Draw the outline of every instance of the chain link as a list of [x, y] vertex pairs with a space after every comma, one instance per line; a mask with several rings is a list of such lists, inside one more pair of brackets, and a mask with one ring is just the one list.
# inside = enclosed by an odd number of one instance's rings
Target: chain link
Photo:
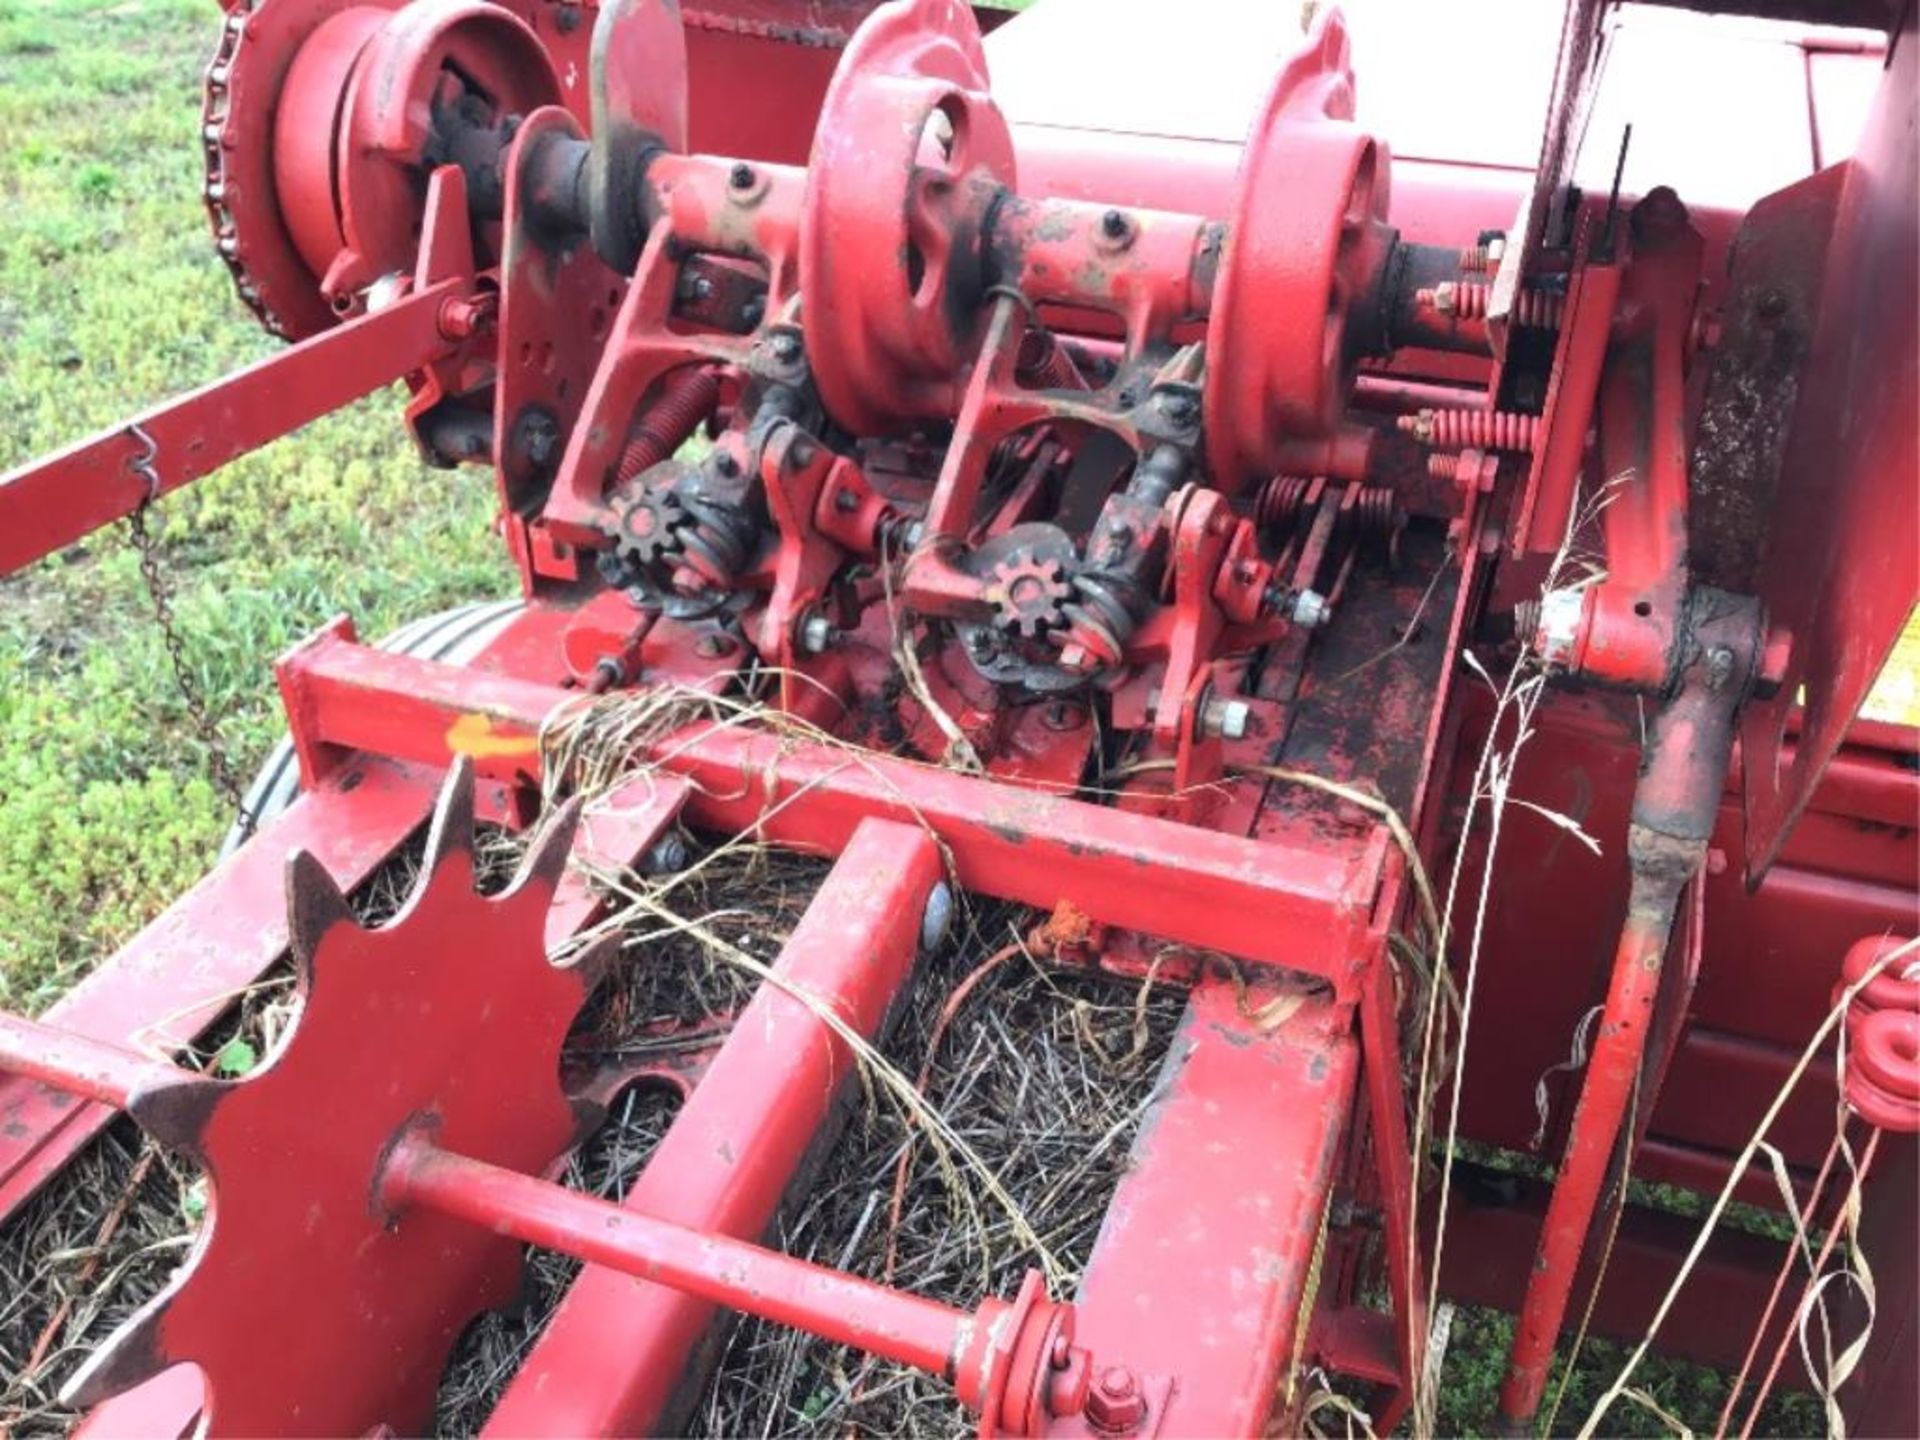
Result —
[[158, 448], [141, 426], [130, 427], [128, 436], [142, 448], [129, 463], [131, 472], [145, 483], [145, 493], [128, 518], [129, 535], [180, 698], [207, 753], [209, 770], [216, 787], [232, 806], [243, 837], [251, 836], [256, 824], [232, 764], [225, 742], [205, 697], [186, 660], [184, 643], [173, 609], [171, 589], [160, 562], [158, 546], [148, 527], [147, 514], [158, 492], [159, 478], [153, 464]]

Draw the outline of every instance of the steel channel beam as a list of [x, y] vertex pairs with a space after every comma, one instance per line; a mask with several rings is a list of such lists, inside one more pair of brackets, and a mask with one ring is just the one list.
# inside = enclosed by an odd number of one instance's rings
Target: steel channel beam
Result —
[[[960, 883], [970, 890], [1045, 908], [1067, 901], [1101, 923], [1330, 979], [1342, 1001], [1356, 999], [1368, 956], [1367, 931], [1387, 852], [1384, 829], [1345, 844], [1330, 836], [1311, 848], [1248, 839], [899, 759], [795, 740], [772, 731], [699, 723], [655, 743], [646, 758], [694, 783], [688, 814], [696, 824], [827, 854], [843, 851], [861, 821], [873, 815], [919, 826], [939, 838]], [[534, 783], [540, 775], [539, 734], [579, 693], [506, 676], [486, 676], [358, 646], [337, 632], [324, 632], [282, 661], [280, 680], [302, 758], [363, 749], [445, 765], [456, 754], [470, 754], [483, 776]]]
[[[1126, 1176], [1114, 1196], [1076, 1299], [1076, 1338], [1096, 1359], [1096, 1383], [1115, 1364], [1131, 1369], [1150, 1407], [1142, 1433], [1169, 1435], [1245, 1435], [1265, 1433], [1285, 1402], [1280, 1391], [1315, 1303], [1311, 1271], [1354, 1098], [1359, 1058], [1349, 1009], [1308, 998], [1283, 1019], [1262, 1018], [1260, 996], [1244, 1000], [1229, 983], [1208, 982], [1195, 989], [1152, 1105], [1140, 1123]], [[1057, 1434], [1085, 1434], [1064, 1423]]]
[[[856, 1072], [850, 1046], [818, 1013], [825, 1006], [862, 1037], [874, 1038], [912, 970], [928, 898], [941, 873], [938, 851], [922, 829], [872, 819], [861, 825], [781, 952], [770, 980], [762, 984], [625, 1200], [625, 1208], [708, 1233], [752, 1241], [766, 1236], [809, 1155], [827, 1138], [823, 1131]], [[718, 1307], [697, 1295], [633, 1280], [619, 1271], [592, 1266], [576, 1280], [506, 1392], [485, 1429], [489, 1435], [676, 1434], [717, 1352], [708, 1344]]]

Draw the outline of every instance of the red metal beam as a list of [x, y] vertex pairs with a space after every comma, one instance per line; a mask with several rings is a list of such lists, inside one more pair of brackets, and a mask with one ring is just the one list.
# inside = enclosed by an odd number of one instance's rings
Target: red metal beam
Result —
[[[1330, 979], [1342, 1000], [1356, 997], [1370, 950], [1365, 941], [1388, 843], [1382, 829], [1344, 843], [1326, 836], [1314, 847], [1251, 840], [912, 762], [725, 725], [696, 725], [656, 743], [650, 753], [661, 768], [695, 782], [688, 813], [698, 823], [729, 834], [753, 832], [790, 846], [834, 855], [845, 848], [861, 821], [874, 815], [928, 828], [947, 847], [958, 881], [971, 890], [1048, 909], [1065, 899], [1101, 923]], [[470, 755], [482, 775], [530, 781], [539, 776], [538, 735], [579, 692], [445, 666], [357, 646], [336, 626], [288, 655], [280, 670], [291, 723], [303, 756], [358, 749], [446, 764], [457, 754]]]
[[447, 279], [414, 292], [382, 310], [324, 332], [50, 456], [0, 476], [0, 577], [12, 573], [227, 463], [387, 385], [454, 351], [460, 343], [443, 329], [443, 310], [472, 293], [471, 279]]
[[1195, 988], [1155, 1104], [1141, 1120], [1126, 1176], [1115, 1195], [1076, 1300], [1077, 1338], [1098, 1358], [1094, 1395], [1098, 1397], [1115, 1366], [1127, 1369], [1150, 1410], [1141, 1433], [1169, 1435], [1250, 1435], [1287, 1422], [1287, 1398], [1280, 1391], [1316, 1301], [1311, 1272], [1354, 1096], [1358, 1059], [1349, 1010], [1309, 998], [1283, 1018], [1221, 981]]
[[[829, 1010], [860, 1035], [873, 1038], [912, 969], [930, 892], [941, 877], [939, 852], [923, 829], [872, 819], [861, 825], [728, 1038], [624, 1202], [627, 1209], [715, 1234], [756, 1240], [766, 1234], [805, 1157], [815, 1151], [857, 1068], [850, 1047], [819, 1013]], [[486, 1433], [502, 1435], [675, 1434], [704, 1377], [700, 1343], [717, 1315], [713, 1303], [662, 1285], [636, 1285], [621, 1271], [592, 1267], [576, 1280], [489, 1420]]]

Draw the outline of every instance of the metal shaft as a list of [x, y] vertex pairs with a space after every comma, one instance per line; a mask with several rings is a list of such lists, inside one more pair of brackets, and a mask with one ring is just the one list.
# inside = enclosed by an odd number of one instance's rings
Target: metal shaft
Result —
[[687, 1292], [953, 1380], [974, 1314], [871, 1283], [737, 1239], [705, 1233], [623, 1209], [615, 1204], [452, 1152], [417, 1138], [401, 1142], [382, 1179], [382, 1200], [397, 1212], [416, 1206], [466, 1220], [505, 1235]]
[[185, 1072], [166, 1062], [149, 1058], [111, 1043], [0, 1011], [0, 1072], [12, 1072], [95, 1102], [125, 1110], [132, 1095], [157, 1083], [181, 1080]]

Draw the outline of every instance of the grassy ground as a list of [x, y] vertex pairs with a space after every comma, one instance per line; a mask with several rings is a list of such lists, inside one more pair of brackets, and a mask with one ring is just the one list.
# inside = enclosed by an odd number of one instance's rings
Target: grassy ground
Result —
[[[0, 470], [50, 449], [153, 401], [267, 353], [273, 345], [240, 307], [211, 248], [198, 199], [198, 72], [216, 20], [211, 0], [0, 0], [0, 256]], [[0, 587], [0, 1009], [40, 1010], [204, 870], [230, 817], [207, 779], [206, 755], [177, 694], [124, 530], [118, 527]], [[369, 635], [458, 600], [511, 591], [511, 575], [488, 525], [490, 491], [481, 473], [429, 471], [407, 451], [393, 396], [376, 396], [167, 500], [159, 527], [191, 668], [220, 711], [228, 746], [244, 776], [280, 728], [268, 667], [273, 655], [332, 614], [349, 610]], [[1444, 1426], [1462, 1434], [1486, 1425], [1510, 1329], [1502, 1316], [1462, 1315], [1450, 1354]], [[1717, 1381], [1688, 1367], [1661, 1366], [1650, 1381], [1661, 1402], [1700, 1423], [1712, 1419]], [[1578, 1377], [1564, 1416], [1578, 1416], [1607, 1375], [1603, 1352]], [[1909, 669], [1890, 708], [1920, 710]], [[1619, 1424], [1662, 1434], [1657, 1422], [1620, 1415]]]
[[[218, 18], [211, 0], [0, 0], [0, 261], [0, 470], [55, 447], [158, 399], [268, 353], [274, 344], [241, 308], [213, 251], [199, 201], [198, 76]], [[0, 1006], [37, 1011], [203, 870], [229, 819], [172, 681], [123, 526], [0, 587], [0, 914]], [[511, 591], [511, 574], [489, 529], [490, 487], [483, 473], [431, 471], [413, 459], [391, 395], [337, 414], [169, 499], [158, 510], [190, 666], [223, 712], [225, 733], [244, 778], [280, 726], [268, 665], [277, 651], [344, 609], [370, 634], [459, 599]]]

